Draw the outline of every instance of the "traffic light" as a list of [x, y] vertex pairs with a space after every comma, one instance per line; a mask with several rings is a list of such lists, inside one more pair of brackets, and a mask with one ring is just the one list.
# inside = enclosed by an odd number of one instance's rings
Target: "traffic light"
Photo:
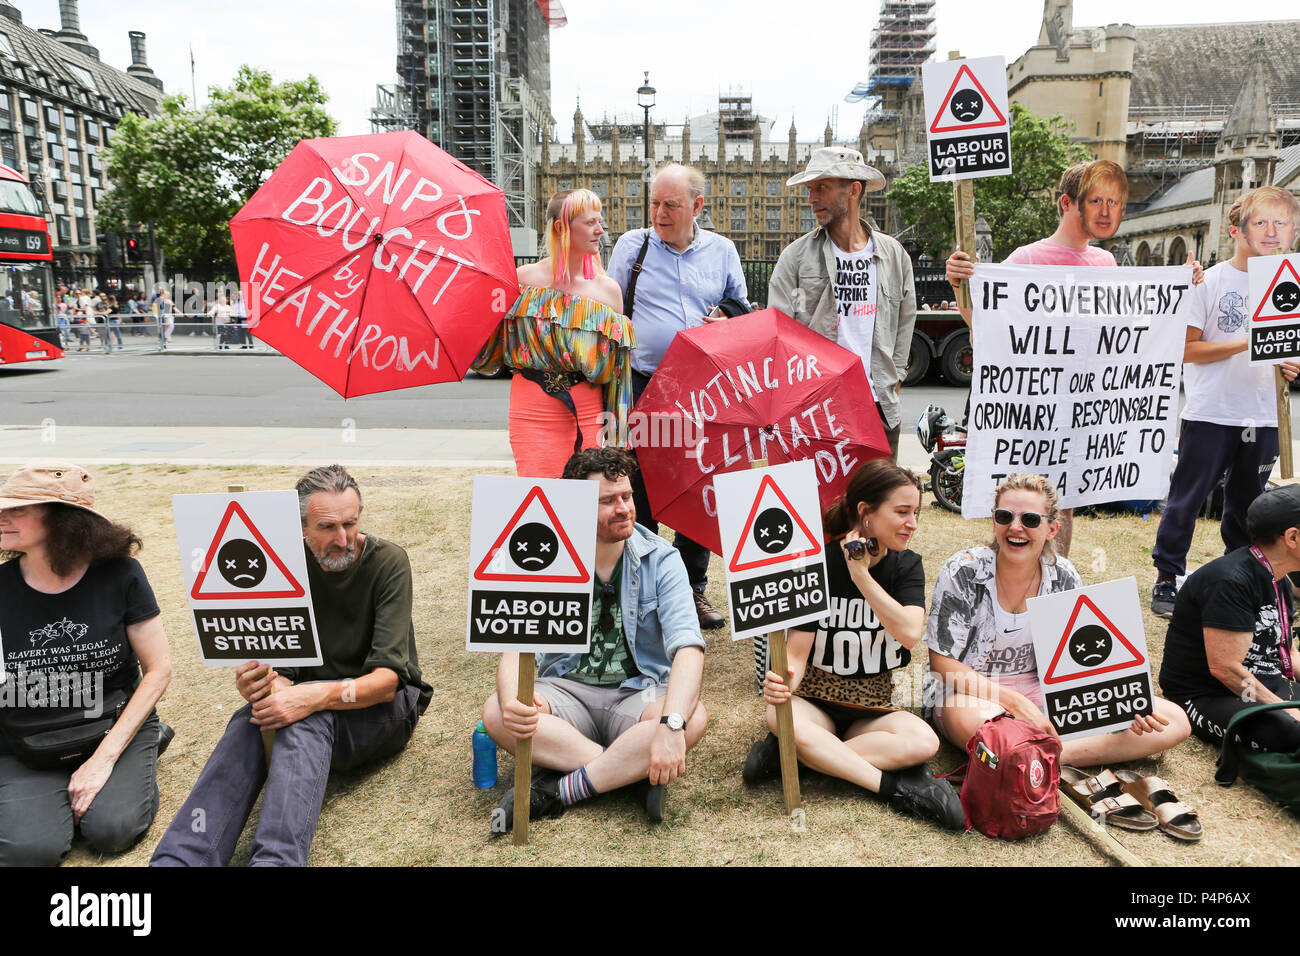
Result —
[[120, 269], [123, 264], [122, 238], [116, 231], [109, 231], [97, 237], [97, 242], [105, 267], [114, 270]]
[[138, 233], [128, 233], [125, 238], [125, 257], [127, 262], [133, 264], [139, 263], [143, 261], [143, 247]]

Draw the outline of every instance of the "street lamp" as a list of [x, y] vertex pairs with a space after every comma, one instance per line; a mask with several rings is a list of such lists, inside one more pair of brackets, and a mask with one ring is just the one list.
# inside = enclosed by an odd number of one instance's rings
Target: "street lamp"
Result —
[[648, 188], [650, 164], [649, 147], [649, 111], [655, 104], [656, 89], [648, 84], [648, 71], [644, 71], [644, 84], [637, 90], [638, 104], [644, 111], [643, 146], [643, 173], [642, 177], [643, 215], [642, 227], [646, 227], [649, 221], [648, 204]]

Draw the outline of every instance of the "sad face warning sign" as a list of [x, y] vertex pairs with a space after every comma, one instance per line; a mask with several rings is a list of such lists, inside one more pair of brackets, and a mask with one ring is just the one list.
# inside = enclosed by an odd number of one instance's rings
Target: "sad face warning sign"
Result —
[[825, 556], [816, 471], [812, 462], [807, 460], [715, 476], [719, 526], [727, 575], [733, 639], [738, 640], [822, 618], [829, 610]]
[[1131, 577], [1084, 588], [1031, 598], [1028, 602], [1036, 662], [1048, 718], [1064, 740], [1125, 729], [1136, 716], [1150, 714], [1154, 706], [1148, 657], [1135, 577]]
[[922, 78], [926, 115], [931, 181], [947, 181], [1010, 174], [1011, 166], [1005, 60], [1001, 56], [963, 60], [933, 61], [922, 64]]
[[1300, 255], [1253, 257], [1248, 260], [1248, 282], [1251, 318], [1250, 327], [1250, 365], [1265, 365], [1300, 358]]
[[471, 523], [467, 650], [475, 651], [543, 653], [550, 652], [575, 653], [588, 651], [594, 576], [599, 481], [475, 476]]
[[208, 666], [230, 666], [253, 660], [283, 666], [308, 666], [322, 663], [307, 578], [307, 569], [296, 493], [291, 490], [234, 494], [174, 495], [172, 500], [179, 549], [201, 657]]

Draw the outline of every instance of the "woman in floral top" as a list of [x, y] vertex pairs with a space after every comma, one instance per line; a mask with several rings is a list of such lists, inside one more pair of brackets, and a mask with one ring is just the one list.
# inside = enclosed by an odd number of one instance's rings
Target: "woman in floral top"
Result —
[[490, 375], [504, 366], [517, 370], [511, 385], [509, 425], [511, 445], [520, 477], [559, 477], [568, 458], [581, 448], [625, 443], [632, 396], [630, 356], [634, 341], [631, 323], [621, 314], [622, 294], [619, 285], [603, 271], [599, 259], [599, 240], [604, 231], [599, 197], [587, 189], [560, 191], [548, 203], [546, 233], [548, 257], [518, 268], [521, 293], [479, 355], [472, 369]]

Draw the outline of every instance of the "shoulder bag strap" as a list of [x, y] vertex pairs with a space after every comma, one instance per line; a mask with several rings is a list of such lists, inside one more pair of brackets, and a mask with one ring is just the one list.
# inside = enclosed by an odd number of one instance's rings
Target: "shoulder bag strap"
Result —
[[642, 264], [646, 256], [650, 240], [651, 230], [647, 229], [644, 240], [630, 273], [627, 291], [624, 297], [624, 316], [631, 320], [634, 305], [635, 291], [637, 282], [642, 269]]

